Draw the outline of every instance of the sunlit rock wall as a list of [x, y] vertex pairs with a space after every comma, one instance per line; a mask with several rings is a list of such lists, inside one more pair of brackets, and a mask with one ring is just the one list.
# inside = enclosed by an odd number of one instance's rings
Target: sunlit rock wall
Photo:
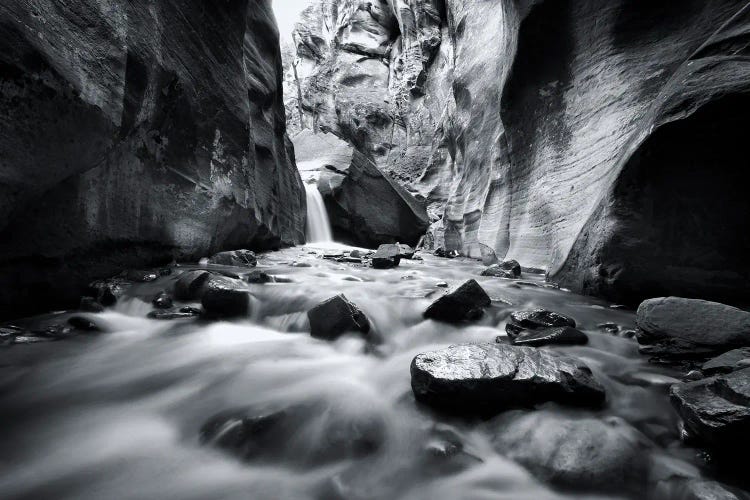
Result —
[[[634, 174], [631, 158], [642, 158], [642, 148], [668, 123], [693, 119], [701, 125], [688, 127], [693, 145], [706, 124], [726, 121], [726, 113], [696, 113], [726, 96], [745, 96], [750, 78], [747, 55], [750, 24], [746, 2], [723, 0], [673, 2], [666, 0], [620, 0], [611, 2], [560, 0], [339, 0], [312, 6], [307, 12], [296, 32], [303, 111], [311, 127], [330, 131], [344, 138], [427, 202], [432, 223], [428, 241], [476, 257], [488, 249], [531, 267], [546, 268], [554, 278], [576, 289], [629, 302], [656, 292], [714, 296], [739, 294], [750, 277], [748, 263], [714, 254], [742, 253], [750, 247], [737, 221], [725, 225], [705, 211], [685, 212], [685, 208], [715, 204], [719, 193], [736, 188], [745, 178], [719, 175], [721, 188], [692, 192], [707, 179], [692, 173], [689, 181], [673, 183], [672, 190], [682, 193], [664, 206], [653, 201], [669, 191], [669, 183], [647, 178], [638, 203], [622, 199], [634, 190], [623, 187]], [[708, 172], [716, 168], [744, 170], [738, 149], [740, 141], [725, 140], [727, 133], [707, 131], [699, 152], [686, 155], [674, 135], [649, 147], [638, 171], [656, 172], [665, 162], [649, 163], [652, 148], [667, 152], [663, 157], [690, 159], [690, 172]], [[734, 196], [713, 212], [734, 217], [747, 207]], [[747, 115], [741, 101], [725, 130], [747, 129]], [[707, 230], [707, 238], [681, 238], [680, 222], [689, 219], [688, 234]], [[657, 235], [665, 231], [676, 236], [662, 240]], [[726, 154], [711, 156], [710, 151], [727, 150]], [[668, 272], [663, 265], [676, 262]]]
[[304, 194], [286, 131], [281, 89], [282, 76], [277, 27], [271, 13], [270, 0], [180, 1], [6, 0], [0, 8], [0, 300], [7, 316], [73, 303], [85, 281], [118, 272], [122, 267], [151, 265], [176, 260], [194, 260], [216, 250], [235, 247], [268, 248], [304, 242]]

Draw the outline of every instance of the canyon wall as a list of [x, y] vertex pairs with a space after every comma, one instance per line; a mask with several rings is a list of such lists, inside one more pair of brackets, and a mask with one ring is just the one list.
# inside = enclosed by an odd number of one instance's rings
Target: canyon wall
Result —
[[740, 136], [747, 130], [750, 81], [750, 6], [737, 0], [619, 0], [608, 2], [585, 0], [333, 0], [314, 4], [305, 11], [295, 33], [297, 78], [286, 78], [301, 97], [302, 117], [289, 115], [295, 126], [331, 132], [345, 139], [427, 203], [432, 223], [428, 242], [476, 257], [488, 252], [519, 260], [523, 265], [547, 269], [552, 278], [576, 290], [630, 303], [652, 295], [676, 294], [739, 301], [750, 291], [749, 238], [745, 221], [750, 205], [743, 193], [750, 175]]
[[105, 277], [128, 267], [162, 264], [173, 260], [195, 260], [217, 250], [241, 247], [264, 249], [304, 242], [304, 192], [286, 132], [279, 37], [269, 0], [231, 0], [211, 3], [200, 0], [68, 0], [5, 0], [0, 8], [0, 302], [3, 316], [16, 316], [44, 308], [74, 305], [82, 287], [93, 277]]

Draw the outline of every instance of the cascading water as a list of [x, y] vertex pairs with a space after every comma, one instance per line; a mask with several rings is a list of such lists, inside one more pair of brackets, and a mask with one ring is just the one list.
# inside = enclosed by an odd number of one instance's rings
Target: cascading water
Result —
[[332, 241], [332, 235], [330, 223], [326, 209], [321, 195], [315, 184], [305, 184], [307, 204], [307, 214], [306, 239], [307, 243], [323, 243]]

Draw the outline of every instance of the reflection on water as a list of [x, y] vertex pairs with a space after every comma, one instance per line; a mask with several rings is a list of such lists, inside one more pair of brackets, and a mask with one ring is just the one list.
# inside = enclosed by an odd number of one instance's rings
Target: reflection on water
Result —
[[[542, 286], [541, 277], [525, 276], [526, 284], [477, 276], [482, 267], [477, 261], [439, 259], [425, 254], [425, 261], [402, 261], [400, 268], [383, 271], [321, 259], [318, 255], [337, 251], [336, 244], [322, 249], [300, 247], [262, 255], [258, 268], [293, 282], [251, 286], [256, 298], [253, 318], [233, 322], [161, 321], [147, 319], [151, 297], [176, 277], [132, 287], [131, 295], [109, 311], [90, 316], [110, 332], [61, 342], [7, 348], [0, 351], [0, 400], [3, 410], [0, 420], [0, 490], [3, 498], [118, 499], [298, 498], [485, 499], [595, 498], [554, 491], [491, 448], [488, 426], [439, 417], [416, 405], [410, 392], [409, 363], [416, 353], [460, 342], [494, 341], [511, 311], [541, 306], [573, 316], [591, 339], [589, 346], [566, 348], [587, 362], [609, 393], [607, 409], [586, 415], [620, 416], [651, 438], [670, 460], [692, 469], [683, 459], [692, 456], [677, 444], [676, 423], [662, 381], [673, 374], [644, 362], [632, 340], [601, 332], [600, 323], [615, 323], [625, 329], [633, 328], [633, 312], [610, 308], [607, 303]], [[200, 427], [218, 412], [240, 408], [288, 411], [293, 425], [273, 437], [273, 444], [247, 463], [200, 443]], [[333, 343], [309, 338], [306, 311], [322, 300], [342, 292], [365, 312], [383, 343], [372, 351], [359, 336], [345, 337]], [[475, 276], [493, 299], [493, 306], [481, 321], [471, 325], [454, 326], [421, 320], [421, 312], [446, 289], [435, 286], [443, 280], [453, 287]], [[372, 439], [372, 451], [363, 455], [346, 454], [341, 433], [353, 430]], [[445, 446], [462, 450], [441, 460]]]

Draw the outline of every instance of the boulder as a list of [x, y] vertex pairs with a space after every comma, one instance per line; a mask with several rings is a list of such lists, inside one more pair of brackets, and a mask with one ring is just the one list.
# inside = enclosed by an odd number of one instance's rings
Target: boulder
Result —
[[0, 9], [0, 115], [0, 157], [3, 161], [0, 188], [0, 304], [0, 318], [74, 307], [87, 283], [129, 269], [146, 269], [176, 260], [194, 261], [220, 250], [250, 243], [259, 249], [304, 243], [305, 193], [285, 126], [279, 37], [270, 1], [176, 3], [169, 0], [133, 0], [111, 3], [89, 0], [38, 4], [29, 0], [11, 0]]
[[415, 253], [415, 249], [412, 247], [408, 245], [404, 244], [396, 244], [399, 248], [400, 254], [402, 258], [407, 259], [411, 259], [414, 257]]
[[471, 279], [452, 292], [442, 296], [430, 305], [423, 314], [424, 318], [453, 323], [476, 320], [483, 315], [484, 309], [491, 305], [491, 300], [485, 291], [475, 280]]
[[328, 340], [333, 340], [348, 332], [358, 332], [366, 335], [370, 330], [370, 324], [365, 314], [342, 294], [328, 299], [309, 310], [307, 314], [310, 324], [312, 337]]
[[379, 246], [376, 252], [372, 256], [372, 266], [377, 269], [389, 269], [398, 266], [402, 257], [401, 248], [396, 244], [384, 244]]
[[701, 370], [706, 375], [714, 375], [724, 373], [728, 373], [740, 369], [750, 367], [750, 348], [739, 348], [727, 352], [709, 360], [702, 365]]
[[514, 260], [507, 260], [500, 263], [492, 264], [481, 273], [482, 276], [488, 276], [504, 278], [516, 279], [521, 277], [522, 271], [520, 264]]
[[102, 332], [103, 330], [99, 325], [87, 317], [83, 316], [73, 316], [68, 319], [67, 323], [71, 326], [77, 330], [88, 332]]
[[174, 295], [177, 300], [188, 301], [200, 300], [202, 296], [205, 286], [212, 274], [210, 272], [202, 270], [191, 270], [183, 273], [176, 282], [174, 288]]
[[521, 330], [516, 336], [511, 338], [512, 345], [523, 345], [537, 347], [547, 345], [582, 345], [588, 343], [588, 338], [586, 334], [577, 329], [568, 326], [564, 327], [557, 327], [543, 328], [531, 330]]
[[99, 303], [105, 306], [110, 306], [115, 304], [133, 284], [126, 279], [117, 277], [104, 280], [96, 280], [88, 285], [87, 293], [94, 298]]
[[255, 270], [246, 276], [246, 281], [250, 283], [262, 284], [274, 282], [274, 278], [270, 275], [264, 272], [259, 270]]
[[225, 317], [246, 316], [250, 314], [251, 310], [251, 292], [246, 288], [246, 284], [240, 280], [230, 278], [223, 276], [211, 276], [206, 285], [201, 300], [202, 305], [204, 310], [208, 316], [217, 317]]
[[527, 347], [488, 343], [459, 345], [440, 350], [416, 355], [411, 364], [411, 386], [417, 400], [442, 411], [458, 414], [481, 415], [498, 413], [509, 409], [553, 401], [566, 405], [598, 407], [605, 401], [605, 392], [586, 365], [572, 358], [555, 352]]
[[160, 275], [158, 271], [146, 270], [129, 270], [122, 273], [121, 276], [130, 281], [134, 282], [143, 283], [155, 281]]
[[708, 446], [725, 453], [750, 445], [750, 367], [727, 374], [711, 377], [702, 380], [672, 385], [670, 389], [670, 400], [683, 420], [685, 428], [689, 434]]
[[443, 258], [450, 258], [450, 259], [458, 257], [461, 254], [456, 250], [451, 250], [449, 251], [441, 247], [435, 250], [434, 253], [435, 256]]
[[521, 464], [540, 479], [558, 487], [573, 488], [577, 491], [585, 490], [642, 493], [647, 485], [649, 467], [648, 454], [650, 445], [647, 439], [622, 419], [615, 417], [603, 419], [595, 418], [569, 417], [546, 411], [500, 417], [493, 443], [499, 453]]
[[648, 299], [638, 306], [636, 321], [638, 328], [637, 336], [641, 352], [657, 356], [675, 358], [708, 357], [734, 348], [750, 346], [750, 313], [727, 305], [702, 300], [673, 297]]
[[165, 291], [160, 291], [152, 300], [152, 304], [155, 308], [160, 309], [170, 309], [173, 305], [173, 300], [170, 294]]
[[519, 311], [512, 313], [506, 325], [506, 331], [512, 339], [524, 330], [532, 330], [549, 328], [554, 327], [567, 327], [576, 328], [576, 321], [572, 318], [563, 314], [540, 308], [529, 311]]
[[257, 257], [253, 251], [242, 249], [240, 250], [226, 251], [215, 254], [208, 259], [208, 264], [240, 267], [255, 267], [257, 264]]

